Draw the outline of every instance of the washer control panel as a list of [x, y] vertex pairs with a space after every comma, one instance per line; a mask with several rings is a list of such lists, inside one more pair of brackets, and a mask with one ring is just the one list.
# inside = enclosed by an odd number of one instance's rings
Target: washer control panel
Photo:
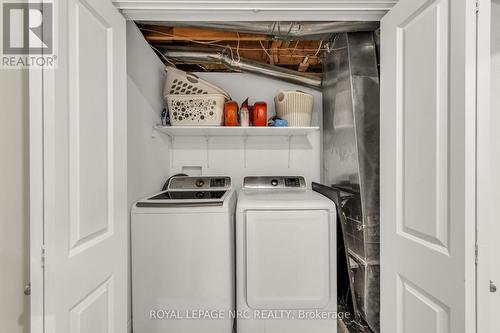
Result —
[[301, 176], [249, 176], [244, 178], [243, 183], [243, 188], [266, 189], [271, 189], [275, 188], [280, 189], [305, 189], [306, 185], [305, 178]]
[[168, 188], [170, 190], [198, 190], [202, 189], [219, 190], [229, 189], [231, 186], [231, 178], [226, 176], [219, 176], [209, 177], [205, 176], [195, 177], [182, 176], [178, 176], [172, 178], [169, 183]]

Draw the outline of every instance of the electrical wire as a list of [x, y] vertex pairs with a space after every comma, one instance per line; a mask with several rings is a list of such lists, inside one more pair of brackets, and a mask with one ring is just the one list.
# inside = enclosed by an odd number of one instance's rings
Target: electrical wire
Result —
[[202, 65], [200, 64], [194, 64], [197, 66], [201, 68], [206, 72], [210, 71]]
[[321, 49], [323, 41], [321, 40], [319, 44], [319, 46], [315, 54], [314, 53], [314, 57], [317, 57]]
[[156, 48], [154, 46], [150, 45], [151, 49], [153, 49], [156, 53], [160, 55], [161, 58], [176, 68], [176, 67], [175, 63], [174, 63], [168, 59], [165, 55]]
[[233, 62], [235, 61], [234, 56], [234, 54], [232, 48], [227, 44], [222, 51], [223, 55], [225, 53], [227, 49], [229, 49], [231, 58]]
[[296, 23], [297, 22], [292, 22], [292, 24], [291, 22], [288, 30], [285, 36], [284, 35], [284, 39], [288, 40], [290, 33], [293, 28], [293, 27]]
[[270, 60], [272, 59], [271, 55], [269, 54], [267, 50], [264, 46], [261, 40], [259, 40], [259, 42], [261, 46], [263, 51], [266, 53]]
[[240, 45], [240, 37], [239, 32], [236, 32], [238, 40], [237, 38], [237, 46], [236, 51], [238, 59], [237, 62], [240, 63], [241, 59], [239, 51]]
[[297, 40], [294, 47], [292, 51], [292, 55], [294, 55], [295, 52], [299, 43], [299, 40]]

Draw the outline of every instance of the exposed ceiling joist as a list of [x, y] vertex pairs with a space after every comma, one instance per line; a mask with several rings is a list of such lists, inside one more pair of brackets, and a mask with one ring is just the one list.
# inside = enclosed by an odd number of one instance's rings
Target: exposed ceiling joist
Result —
[[280, 63], [279, 56], [279, 48], [281, 47], [282, 43], [282, 41], [278, 40], [273, 40], [271, 45], [270, 56], [271, 54], [270, 60], [271, 64], [278, 64]]
[[[191, 27], [186, 25], [174, 26], [169, 26], [157, 24], [140, 24], [139, 26], [147, 41], [156, 48], [183, 51], [194, 51], [224, 53], [234, 60], [246, 59], [274, 65], [304, 73], [322, 73], [321, 61], [328, 40], [308, 39], [291, 40], [287, 39], [278, 39], [270, 35], [247, 32], [241, 32], [204, 27]], [[193, 62], [182, 60], [175, 59], [171, 62], [183, 68], [192, 68], [200, 65]], [[203, 67], [208, 70], [217, 71], [231, 70], [215, 64]]]
[[309, 67], [309, 58], [307, 55], [302, 62], [299, 65], [297, 70], [300, 72], [306, 72]]
[[264, 35], [232, 32], [185, 27], [167, 27], [154, 25], [152, 26], [143, 26], [141, 29], [147, 41], [153, 43], [176, 41], [236, 41], [245, 42], [250, 41], [269, 40], [273, 37]]

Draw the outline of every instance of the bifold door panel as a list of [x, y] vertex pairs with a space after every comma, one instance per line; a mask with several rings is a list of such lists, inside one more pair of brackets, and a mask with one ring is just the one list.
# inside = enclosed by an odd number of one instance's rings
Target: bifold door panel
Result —
[[461, 0], [401, 0], [381, 21], [381, 283], [381, 330], [385, 333], [462, 333], [474, 331], [475, 315], [475, 272], [474, 259], [475, 225], [475, 52], [476, 16], [475, 1]]
[[55, 30], [58, 43], [58, 68], [44, 72], [44, 138], [43, 142], [44, 164], [45, 272], [45, 332], [64, 333], [126, 332], [128, 319], [127, 300], [127, 242], [127, 216], [126, 87], [126, 32], [125, 19], [108, 1], [92, 0], [70, 0], [66, 1], [54, 1]]
[[318, 210], [316, 211], [247, 211], [246, 216], [246, 288], [248, 307], [255, 309], [319, 309], [327, 305], [330, 297], [330, 271], [331, 267], [330, 248], [330, 235], [329, 216], [327, 211]]

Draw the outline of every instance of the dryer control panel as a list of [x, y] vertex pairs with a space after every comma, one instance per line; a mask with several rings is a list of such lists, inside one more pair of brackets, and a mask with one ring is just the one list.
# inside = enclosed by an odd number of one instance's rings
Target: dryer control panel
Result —
[[244, 178], [243, 183], [243, 188], [266, 189], [304, 189], [308, 186], [306, 186], [305, 178], [301, 176], [250, 176]]

